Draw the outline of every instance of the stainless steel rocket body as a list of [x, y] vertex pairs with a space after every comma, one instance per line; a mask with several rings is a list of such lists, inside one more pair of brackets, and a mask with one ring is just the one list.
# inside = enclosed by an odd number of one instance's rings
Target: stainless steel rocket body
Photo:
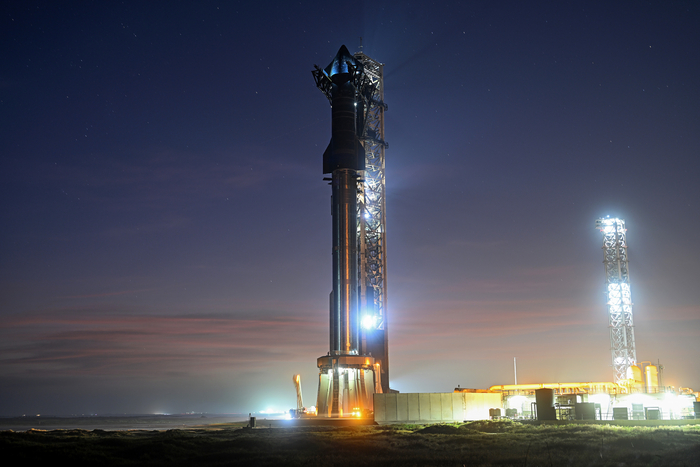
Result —
[[331, 330], [331, 352], [337, 355], [348, 355], [357, 353], [359, 337], [358, 309], [357, 214], [357, 172], [351, 169], [336, 169], [332, 174], [332, 200], [333, 270], [333, 297], [331, 309], [332, 316], [330, 321], [336, 325]]
[[332, 109], [332, 138], [323, 156], [323, 174], [329, 174], [332, 188], [332, 289], [330, 300], [330, 353], [317, 359], [319, 371], [319, 388], [317, 403], [319, 416], [335, 417], [349, 415], [356, 411], [373, 408], [372, 393], [381, 392], [381, 382], [375, 376], [376, 365], [373, 357], [361, 354], [359, 295], [358, 195], [359, 173], [365, 169], [365, 152], [359, 136], [362, 125], [358, 110], [364, 103], [358, 101], [358, 91], [355, 86], [363, 79], [361, 66], [343, 45], [330, 65], [324, 69], [317, 67], [313, 73], [318, 87], [329, 99]]
[[327, 87], [332, 109], [332, 138], [324, 154], [324, 173], [331, 173], [332, 196], [333, 278], [333, 291], [331, 296], [330, 319], [330, 350], [332, 355], [348, 355], [357, 354], [360, 339], [358, 285], [358, 263], [357, 212], [358, 170], [364, 169], [365, 156], [363, 147], [358, 138], [356, 90], [353, 81], [353, 75], [341, 57], [338, 61], [339, 65], [331, 68], [330, 85]]

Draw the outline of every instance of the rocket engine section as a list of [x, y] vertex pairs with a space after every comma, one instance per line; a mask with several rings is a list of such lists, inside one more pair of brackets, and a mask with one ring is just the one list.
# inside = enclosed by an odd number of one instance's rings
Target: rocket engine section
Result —
[[358, 255], [358, 210], [357, 199], [359, 174], [365, 167], [365, 153], [360, 138], [364, 130], [364, 98], [366, 87], [371, 85], [364, 75], [362, 66], [343, 45], [333, 60], [324, 70], [318, 67], [312, 72], [318, 87], [330, 101], [332, 110], [332, 133], [331, 140], [323, 156], [323, 173], [331, 175], [332, 197], [332, 222], [333, 288], [330, 298], [330, 350], [327, 356], [320, 357], [317, 362], [319, 369], [318, 415], [334, 417], [362, 413], [372, 409], [373, 395], [377, 386], [374, 369], [374, 359], [363, 354], [361, 347], [360, 330]]

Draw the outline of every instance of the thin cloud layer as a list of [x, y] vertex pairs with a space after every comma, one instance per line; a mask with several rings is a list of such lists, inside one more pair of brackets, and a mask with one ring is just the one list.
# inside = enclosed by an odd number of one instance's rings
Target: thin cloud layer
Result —
[[95, 313], [90, 310], [67, 310], [63, 309], [12, 317], [4, 320], [0, 329], [4, 357], [0, 366], [5, 374], [24, 376], [40, 371], [44, 376], [55, 374], [65, 376], [120, 374], [125, 376], [161, 374], [176, 371], [192, 374], [207, 373], [227, 368], [259, 368], [272, 359], [279, 361], [289, 360], [293, 354], [315, 352], [320, 344], [313, 339], [300, 340], [298, 336], [323, 334], [323, 325], [294, 316], [267, 319], [243, 318], [222, 315], [214, 316], [131, 315], [127, 314]]

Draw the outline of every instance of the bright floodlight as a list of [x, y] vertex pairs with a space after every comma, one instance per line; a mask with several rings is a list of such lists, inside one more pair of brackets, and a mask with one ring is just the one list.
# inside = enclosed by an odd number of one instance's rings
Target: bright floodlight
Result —
[[377, 322], [377, 316], [373, 315], [364, 315], [362, 319], [362, 327], [366, 329], [371, 329], [375, 327]]

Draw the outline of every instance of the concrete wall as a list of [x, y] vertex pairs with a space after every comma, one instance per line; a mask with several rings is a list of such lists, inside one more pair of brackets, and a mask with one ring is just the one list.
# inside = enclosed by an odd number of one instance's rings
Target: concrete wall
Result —
[[489, 408], [501, 408], [501, 394], [497, 393], [389, 393], [387, 394], [374, 394], [374, 418], [377, 423], [425, 423], [458, 422], [469, 420], [478, 420], [489, 419]]

